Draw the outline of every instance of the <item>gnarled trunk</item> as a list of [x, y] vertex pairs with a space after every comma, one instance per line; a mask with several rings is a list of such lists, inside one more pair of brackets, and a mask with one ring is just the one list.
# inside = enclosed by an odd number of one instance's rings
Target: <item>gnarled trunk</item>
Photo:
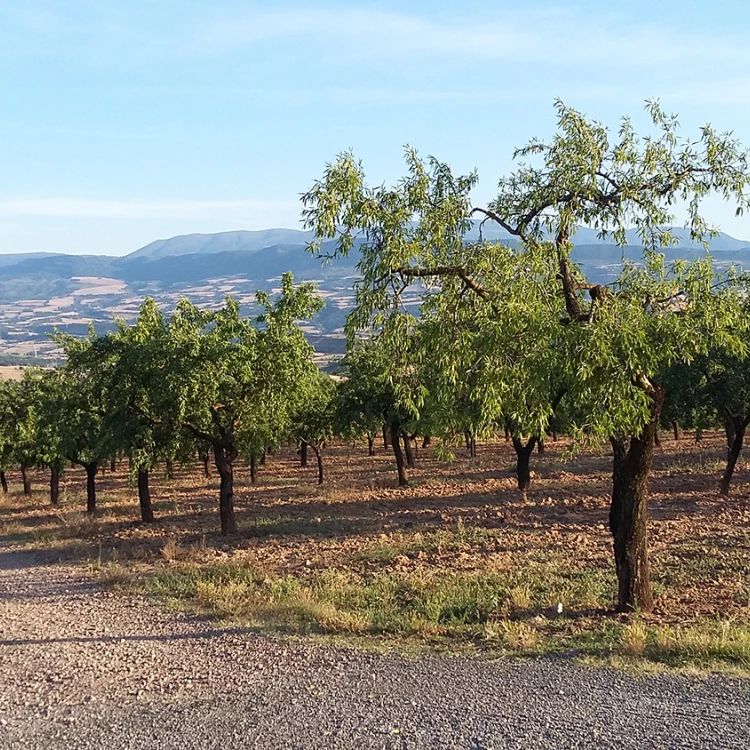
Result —
[[87, 480], [87, 513], [94, 513], [96, 510], [96, 483], [95, 479], [99, 467], [98, 462], [91, 462], [83, 465], [86, 472]]
[[210, 454], [209, 450], [204, 452], [199, 452], [199, 457], [203, 467], [204, 478], [210, 479], [211, 475], [210, 462]]
[[52, 466], [50, 469], [50, 501], [53, 506], [57, 506], [59, 503], [59, 489], [60, 471], [58, 467]]
[[152, 508], [149, 484], [149, 474], [148, 470], [139, 468], [137, 474], [137, 479], [139, 502], [141, 517], [142, 522], [150, 523], [154, 521], [154, 516]]
[[530, 458], [538, 439], [533, 435], [525, 446], [520, 438], [513, 436], [512, 440], [514, 449], [517, 456], [516, 472], [518, 489], [525, 494], [531, 483], [530, 462]]
[[748, 420], [736, 417], [730, 417], [727, 419], [726, 430], [728, 443], [727, 458], [727, 464], [720, 483], [720, 494], [723, 496], [728, 496], [731, 482], [738, 458], [741, 452], [743, 446], [746, 429], [748, 424]]
[[401, 448], [400, 433], [401, 432], [399, 422], [393, 421], [390, 427], [390, 443], [396, 460], [398, 476], [398, 482], [399, 486], [408, 486], [408, 476], [405, 465], [403, 452]]
[[28, 473], [27, 467], [21, 465], [21, 472], [22, 476], [23, 488], [24, 495], [29, 499], [32, 495], [32, 491], [31, 482]]
[[233, 461], [236, 457], [236, 451], [223, 446], [214, 446], [214, 454], [215, 464], [220, 477], [220, 491], [219, 504], [221, 527], [221, 534], [225, 536], [236, 533], [237, 529], [233, 500]]
[[414, 468], [416, 463], [414, 451], [411, 437], [404, 431], [400, 434], [402, 435], [403, 441], [406, 457], [406, 461], [408, 468]]
[[256, 455], [253, 452], [250, 456], [250, 475], [251, 483], [254, 484], [257, 482], [258, 470], [257, 468], [258, 464]]
[[609, 516], [609, 526], [613, 537], [615, 562], [618, 581], [618, 611], [630, 611], [636, 609], [649, 612], [653, 606], [653, 595], [650, 576], [647, 518], [648, 480], [653, 458], [656, 433], [664, 397], [664, 388], [654, 384], [654, 392], [651, 396], [652, 401], [650, 419], [639, 436], [611, 438], [614, 453], [612, 497]]

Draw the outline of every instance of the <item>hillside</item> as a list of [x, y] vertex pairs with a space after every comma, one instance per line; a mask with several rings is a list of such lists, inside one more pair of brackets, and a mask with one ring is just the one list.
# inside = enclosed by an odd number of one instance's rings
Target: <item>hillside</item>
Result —
[[[238, 231], [204, 235], [186, 235], [153, 242], [124, 257], [53, 254], [0, 255], [0, 353], [5, 356], [54, 356], [54, 347], [47, 337], [56, 327], [76, 334], [84, 334], [91, 322], [101, 332], [112, 326], [113, 317], [133, 321], [145, 296], [151, 296], [166, 309], [171, 309], [182, 296], [201, 306], [218, 306], [231, 293], [248, 312], [253, 308], [257, 289], [272, 291], [285, 271], [292, 271], [297, 280], [316, 281], [327, 306], [308, 327], [308, 336], [320, 352], [331, 355], [343, 351], [342, 327], [353, 302], [353, 283], [356, 278], [357, 252], [330, 265], [312, 257], [304, 251], [311, 234], [293, 229], [272, 229], [260, 231]], [[582, 228], [575, 235], [574, 257], [594, 281], [605, 284], [616, 278], [623, 258], [638, 260], [642, 251], [636, 244], [622, 248], [600, 241], [593, 230]], [[733, 265], [750, 268], [750, 243], [722, 234], [711, 242], [711, 251], [720, 267]], [[689, 241], [687, 230], [677, 230], [683, 246], [666, 249], [667, 258], [697, 257], [705, 251]], [[513, 242], [506, 233], [485, 227], [484, 239]], [[474, 240], [479, 232], [476, 224], [466, 237]], [[629, 239], [637, 243], [634, 233]]]

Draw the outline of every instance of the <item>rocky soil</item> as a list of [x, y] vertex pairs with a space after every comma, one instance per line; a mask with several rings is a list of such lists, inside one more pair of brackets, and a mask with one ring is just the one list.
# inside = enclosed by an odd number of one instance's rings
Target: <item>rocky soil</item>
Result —
[[76, 566], [45, 561], [36, 554], [5, 549], [0, 551], [0, 748], [159, 748], [473, 748], [746, 748], [750, 737], [750, 684], [740, 681], [663, 676], [635, 677], [609, 670], [581, 668], [564, 659], [488, 662], [480, 659], [436, 657], [410, 659], [263, 637], [164, 609], [141, 598], [129, 598], [107, 592]]

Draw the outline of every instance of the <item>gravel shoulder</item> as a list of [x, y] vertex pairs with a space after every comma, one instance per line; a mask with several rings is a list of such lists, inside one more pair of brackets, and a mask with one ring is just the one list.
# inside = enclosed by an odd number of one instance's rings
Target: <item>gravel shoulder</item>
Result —
[[633, 677], [610, 670], [583, 668], [564, 660], [486, 662], [479, 659], [436, 657], [404, 658], [263, 637], [187, 615], [172, 613], [145, 599], [111, 594], [74, 565], [49, 563], [35, 553], [0, 548], [0, 748], [224, 748], [485, 748], [746, 748], [750, 734], [750, 682], [721, 679], [698, 680], [675, 676]]

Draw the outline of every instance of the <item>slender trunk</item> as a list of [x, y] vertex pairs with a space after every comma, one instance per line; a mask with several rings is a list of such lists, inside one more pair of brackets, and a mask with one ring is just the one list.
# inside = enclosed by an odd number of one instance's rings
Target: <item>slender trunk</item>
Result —
[[372, 434], [368, 433], [367, 437], [368, 443], [368, 456], [375, 456], [374, 437]]
[[264, 448], [260, 455], [259, 462], [260, 465], [263, 466], [266, 464], [266, 449]]
[[422, 443], [422, 450], [426, 449], [430, 446], [431, 442], [431, 437], [429, 434], [424, 436]]
[[0, 473], [0, 485], [2, 489], [3, 494], [8, 494], [8, 485], [7, 480], [6, 473], [3, 469]]
[[386, 424], [384, 424], [382, 430], [383, 437], [384, 449], [387, 450], [392, 447], [391, 442], [391, 436], [389, 435], [388, 428]]
[[679, 422], [676, 420], [672, 420], [671, 424], [672, 424], [674, 439], [677, 442], [680, 438], [680, 433]]
[[214, 458], [216, 467], [220, 477], [220, 491], [219, 504], [221, 527], [221, 534], [225, 536], [236, 533], [237, 529], [233, 500], [233, 461], [236, 456], [236, 451], [229, 449], [224, 446], [214, 446]]
[[402, 435], [406, 457], [407, 468], [414, 468], [416, 463], [415, 458], [413, 447], [410, 436], [404, 431], [400, 434]]
[[553, 440], [553, 442], [557, 442], [558, 440], [558, 434], [557, 430], [553, 430], [552, 434]]
[[172, 460], [168, 459], [165, 463], [166, 477], [168, 480], [172, 480], [174, 477], [174, 465]]
[[300, 446], [300, 463], [301, 467], [306, 467], [308, 463], [308, 455], [307, 444], [303, 441]]
[[630, 611], [637, 608], [643, 611], [650, 611], [653, 606], [653, 599], [648, 552], [647, 504], [648, 498], [648, 480], [654, 453], [655, 437], [658, 427], [660, 413], [664, 398], [664, 389], [656, 384], [652, 400], [650, 420], [640, 435], [627, 438], [612, 438], [611, 442], [614, 450], [612, 499], [609, 516], [609, 524], [614, 543], [614, 553], [618, 584], [618, 611]]
[[540, 455], [544, 455], [546, 451], [545, 444], [544, 440], [540, 438], [537, 443], [537, 453]]
[[729, 460], [732, 447], [735, 441], [737, 429], [737, 422], [730, 416], [725, 419], [724, 424], [727, 448], [727, 460]]
[[701, 428], [696, 428], [695, 433], [695, 442], [699, 444], [702, 440], [703, 436], [703, 429]]
[[115, 471], [116, 473], [117, 465], [117, 458], [113, 456], [110, 460], [110, 472], [114, 473]]
[[516, 472], [518, 489], [525, 494], [531, 483], [530, 462], [530, 458], [537, 441], [537, 437], [531, 437], [525, 446], [520, 438], [513, 436], [513, 446], [517, 456]]
[[87, 477], [87, 513], [94, 513], [96, 510], [96, 483], [95, 479], [99, 468], [98, 462], [91, 462], [84, 465]]
[[745, 433], [747, 425], [745, 421], [737, 419], [732, 419], [733, 425], [732, 435], [733, 439], [731, 444], [728, 449], [727, 463], [720, 485], [720, 494], [725, 497], [729, 495], [730, 485], [736, 465], [739, 456], [743, 446]]
[[257, 467], [257, 460], [256, 456], [253, 452], [250, 457], [250, 475], [251, 483], [254, 484], [257, 482], [257, 476], [258, 472]]
[[149, 474], [148, 470], [139, 468], [137, 474], [137, 480], [141, 521], [149, 523], [154, 521], [154, 516], [152, 508], [149, 484]]
[[22, 465], [21, 469], [23, 488], [24, 495], [29, 499], [32, 495], [32, 490], [30, 478], [29, 479], [27, 468]]
[[398, 482], [399, 486], [408, 486], [408, 476], [404, 460], [404, 456], [401, 448], [400, 433], [400, 424], [395, 420], [390, 427], [390, 443], [396, 460], [398, 475]]
[[198, 456], [203, 468], [203, 474], [205, 479], [210, 479], [211, 475], [210, 458], [210, 451], [199, 451]]
[[654, 433], [654, 443], [655, 447], [660, 447], [661, 445], [660, 434], [657, 425], [657, 428]]
[[318, 474], [318, 484], [321, 485], [324, 483], [324, 472], [322, 456], [320, 451], [315, 445], [311, 445], [312, 448], [315, 454], [317, 460]]
[[53, 506], [57, 506], [59, 503], [59, 489], [60, 471], [58, 467], [52, 466], [50, 469], [50, 501]]

